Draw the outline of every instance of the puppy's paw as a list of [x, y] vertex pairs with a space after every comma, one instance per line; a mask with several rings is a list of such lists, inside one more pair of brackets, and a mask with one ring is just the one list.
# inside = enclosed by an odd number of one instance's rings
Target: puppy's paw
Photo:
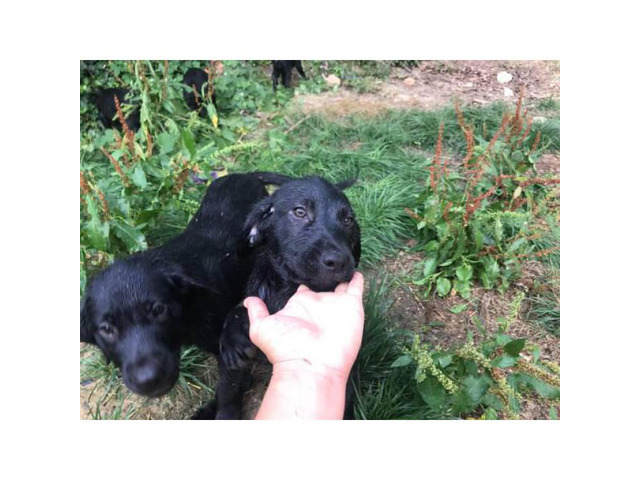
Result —
[[247, 336], [231, 332], [223, 332], [220, 342], [220, 350], [221, 360], [229, 370], [240, 370], [249, 367], [252, 362], [256, 357], [258, 351], [257, 347], [253, 344]]
[[197, 410], [190, 418], [192, 420], [213, 420], [217, 418], [218, 410], [216, 401], [211, 401]]
[[240, 307], [231, 312], [227, 317], [220, 340], [220, 348], [221, 360], [229, 370], [238, 370], [247, 368], [255, 358], [258, 352], [257, 347], [250, 341], [249, 334], [249, 323], [248, 314], [244, 307]]

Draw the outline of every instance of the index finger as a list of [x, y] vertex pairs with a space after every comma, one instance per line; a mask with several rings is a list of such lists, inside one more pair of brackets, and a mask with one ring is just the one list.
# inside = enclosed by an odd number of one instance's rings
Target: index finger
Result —
[[353, 277], [349, 283], [347, 287], [347, 293], [356, 296], [360, 298], [363, 296], [364, 284], [364, 279], [363, 275], [359, 272], [355, 272]]

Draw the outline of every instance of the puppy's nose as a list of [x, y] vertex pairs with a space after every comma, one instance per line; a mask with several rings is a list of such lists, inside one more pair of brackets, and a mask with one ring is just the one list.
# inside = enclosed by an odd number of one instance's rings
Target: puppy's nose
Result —
[[164, 380], [164, 372], [162, 366], [162, 362], [152, 357], [146, 357], [136, 363], [130, 371], [130, 377], [133, 389], [138, 393], [145, 395], [154, 395], [162, 385]]
[[339, 271], [345, 268], [348, 260], [348, 256], [344, 254], [337, 251], [327, 251], [322, 254], [321, 261], [323, 266], [327, 269], [333, 271]]

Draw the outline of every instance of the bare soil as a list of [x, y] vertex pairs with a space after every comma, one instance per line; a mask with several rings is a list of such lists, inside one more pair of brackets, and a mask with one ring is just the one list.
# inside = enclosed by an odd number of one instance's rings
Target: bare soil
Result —
[[[470, 299], [466, 300], [456, 296], [440, 297], [432, 294], [428, 300], [423, 298], [420, 288], [412, 284], [412, 280], [420, 277], [418, 270], [422, 256], [414, 253], [400, 252], [395, 259], [386, 264], [386, 270], [396, 278], [396, 287], [393, 297], [395, 302], [390, 313], [398, 327], [417, 333], [422, 341], [444, 350], [466, 343], [470, 331], [476, 339], [483, 337], [482, 327], [488, 336], [497, 333], [499, 324], [496, 319], [507, 318], [511, 315], [515, 297], [520, 291], [529, 292], [534, 288], [534, 280], [549, 275], [543, 264], [534, 260], [524, 263], [522, 277], [506, 293], [501, 294], [496, 290], [487, 290], [477, 285], [472, 289]], [[525, 299], [506, 333], [515, 338], [526, 338], [529, 345], [537, 345], [540, 350], [540, 358], [560, 365], [560, 339], [549, 333], [541, 327], [526, 321], [528, 305]], [[550, 402], [533, 394], [522, 401], [520, 417], [524, 419], [548, 419]], [[453, 307], [467, 305], [467, 309], [457, 314], [452, 312]], [[522, 355], [530, 359], [530, 355], [523, 351]], [[557, 410], [559, 416], [559, 406], [555, 405]]]
[[[551, 98], [559, 101], [560, 89], [560, 73], [559, 62], [553, 61], [422, 61], [418, 67], [410, 70], [394, 68], [389, 79], [380, 83], [378, 92], [359, 94], [351, 90], [340, 88], [335, 92], [312, 95], [302, 95], [292, 104], [304, 114], [319, 114], [331, 117], [340, 117], [354, 114], [375, 115], [390, 109], [437, 109], [451, 104], [453, 99], [457, 99], [463, 104], [473, 104], [482, 105], [498, 101], [515, 103], [521, 89], [525, 88], [525, 98], [535, 100]], [[498, 82], [497, 75], [504, 70], [512, 75], [512, 80], [505, 84]], [[512, 95], [505, 95], [505, 88], [511, 89]]]

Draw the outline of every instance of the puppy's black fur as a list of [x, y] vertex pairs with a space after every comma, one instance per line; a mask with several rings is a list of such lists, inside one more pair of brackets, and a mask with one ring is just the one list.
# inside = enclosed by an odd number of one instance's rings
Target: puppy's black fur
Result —
[[[271, 196], [263, 200], [254, 208], [245, 225], [249, 243], [256, 251], [256, 262], [247, 284], [246, 296], [259, 296], [266, 304], [270, 313], [274, 313], [282, 309], [301, 283], [318, 292], [333, 291], [339, 283], [350, 281], [359, 262], [361, 250], [360, 230], [350, 203], [341, 190], [351, 185], [353, 181], [333, 185], [318, 176], [288, 181]], [[227, 316], [220, 342], [221, 356], [217, 411], [200, 412], [202, 418], [240, 418], [244, 389], [248, 382], [251, 363], [259, 352], [249, 339], [249, 322], [246, 309], [238, 306]], [[348, 397], [345, 418], [352, 418], [352, 399]]]
[[303, 70], [301, 60], [274, 60], [272, 63], [272, 73], [273, 89], [275, 93], [277, 88], [278, 78], [281, 78], [281, 82], [285, 88], [290, 88], [291, 85], [292, 69], [295, 68], [303, 78], [307, 78]]
[[[131, 104], [130, 100], [127, 98], [129, 95], [129, 90], [122, 88], [108, 88], [97, 91], [94, 95], [94, 99], [98, 112], [99, 119], [105, 128], [110, 128], [114, 127], [121, 128], [120, 122], [116, 115], [117, 111], [114, 97], [117, 97], [120, 105]], [[140, 127], [140, 111], [137, 107], [124, 119], [130, 129], [137, 131]]]
[[120, 368], [125, 385], [134, 392], [148, 396], [159, 396], [169, 392], [178, 378], [181, 345], [192, 344], [217, 355], [219, 351], [219, 341], [225, 316], [240, 301], [254, 262], [253, 254], [239, 251], [238, 246], [246, 242], [243, 224], [255, 205], [266, 196], [265, 183], [281, 184], [287, 177], [270, 173], [232, 174], [218, 179], [210, 185], [198, 211], [183, 232], [162, 246], [118, 260], [92, 280], [88, 286], [81, 304], [80, 339], [98, 346], [106, 356]]
[[[208, 75], [204, 70], [197, 68], [189, 68], [184, 76], [182, 83], [188, 87], [183, 93], [184, 99], [190, 110], [198, 111], [200, 117], [205, 118], [207, 117], [207, 111], [205, 105], [203, 92], [202, 88], [208, 84]], [[214, 106], [217, 108], [215, 91], [214, 91], [211, 99]], [[194, 91], [194, 88], [197, 93], [197, 97]], [[206, 96], [206, 87], [204, 93]]]

